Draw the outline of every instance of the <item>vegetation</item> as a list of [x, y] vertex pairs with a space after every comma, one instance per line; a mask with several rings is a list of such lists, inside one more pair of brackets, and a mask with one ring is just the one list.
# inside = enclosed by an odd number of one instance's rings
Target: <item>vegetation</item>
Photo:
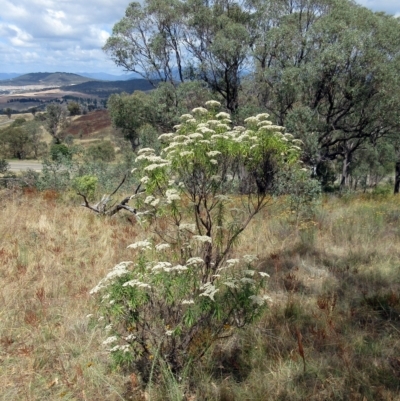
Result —
[[[103, 48], [117, 64], [142, 75], [145, 92], [121, 93], [118, 82], [105, 89], [97, 82], [82, 82], [92, 93], [90, 100], [72, 96], [47, 104], [46, 112], [11, 120], [3, 116], [5, 127], [0, 130], [0, 213], [0, 286], [5, 305], [0, 324], [0, 386], [4, 400], [28, 399], [225, 401], [244, 400], [397, 400], [400, 389], [400, 216], [399, 212], [400, 170], [400, 19], [370, 11], [347, 0], [282, 0], [239, 2], [229, 0], [146, 0], [143, 4], [131, 3]], [[12, 174], [5, 158], [22, 158], [43, 157], [43, 171]], [[111, 122], [121, 135], [111, 130], [88, 137], [90, 133]], [[77, 118], [73, 115], [104, 107], [108, 93], [107, 110]]]
[[[103, 323], [98, 321], [96, 302], [89, 292], [108, 272], [110, 267], [134, 257], [134, 251], [126, 246], [144, 236], [143, 228], [121, 214], [105, 220], [97, 218], [86, 209], [80, 209], [75, 198], [52, 191], [37, 192], [28, 188], [23, 192], [1, 191], [0, 236], [6, 239], [0, 247], [2, 297], [5, 301], [0, 328], [1, 353], [0, 382], [3, 400], [101, 399], [172, 400], [185, 393], [186, 400], [305, 400], [397, 400], [399, 389], [399, 292], [400, 235], [399, 230], [399, 200], [391, 195], [348, 196], [341, 198], [327, 197], [313, 220], [293, 224], [292, 212], [284, 208], [284, 198], [272, 207], [261, 211], [246, 228], [232, 258], [247, 254], [258, 255], [255, 270], [269, 273], [267, 292], [273, 302], [256, 323], [240, 330], [225, 329], [226, 336], [217, 341], [197, 364], [191, 376], [183, 375], [180, 381], [171, 381], [167, 371], [154, 374], [151, 386], [144, 390], [137, 372], [130, 373], [110, 368]], [[305, 372], [300, 352], [299, 338], [306, 364]]]
[[[400, 49], [399, 19], [380, 13], [374, 13], [347, 0], [280, 1], [238, 3], [231, 1], [218, 1], [204, 2], [193, 0], [166, 2], [158, 0], [148, 0], [144, 4], [130, 3], [124, 16], [116, 25], [104, 49], [116, 63], [128, 70], [140, 73], [152, 84], [156, 84], [154, 80], [168, 82], [177, 89], [184, 82], [199, 81], [205, 83], [214, 96], [220, 97], [227, 109], [233, 112], [233, 117], [238, 124], [250, 112], [268, 112], [274, 123], [285, 126], [305, 143], [303, 159], [323, 181], [321, 174], [332, 161], [341, 169], [340, 185], [343, 189], [351, 186], [351, 173], [366, 147], [393, 146], [398, 140], [399, 127]], [[393, 172], [397, 156], [392, 150], [391, 168]]]
[[69, 102], [67, 106], [68, 112], [69, 112], [71, 116], [73, 116], [81, 114], [81, 110], [79, 104], [76, 102], [72, 101], [70, 102]]
[[41, 129], [38, 123], [34, 121], [27, 121], [23, 118], [16, 118], [7, 128], [0, 130], [0, 140], [1, 148], [0, 153], [3, 157], [10, 158], [24, 159], [28, 157], [33, 157], [37, 158], [45, 153], [47, 148], [46, 143], [42, 141], [42, 134]]

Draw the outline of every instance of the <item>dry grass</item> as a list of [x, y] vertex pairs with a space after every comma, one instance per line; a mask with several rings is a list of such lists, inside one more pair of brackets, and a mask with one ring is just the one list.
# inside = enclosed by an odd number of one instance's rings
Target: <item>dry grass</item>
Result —
[[[399, 400], [400, 378], [400, 200], [392, 197], [384, 200], [363, 199], [327, 200], [313, 221], [295, 226], [285, 216], [272, 209], [257, 217], [246, 231], [239, 246], [238, 254], [257, 253], [259, 257], [258, 269], [270, 273], [270, 294], [275, 301], [255, 327], [244, 330], [216, 345], [191, 377], [178, 384], [189, 388], [186, 400]], [[106, 334], [85, 316], [95, 312], [97, 307], [87, 293], [104, 275], [106, 271], [117, 263], [132, 258], [126, 247], [142, 232], [122, 215], [112, 219], [101, 219], [78, 207], [78, 202], [64, 201], [55, 192], [15, 194], [2, 192], [0, 215], [0, 282], [2, 307], [0, 318], [0, 400], [117, 400], [140, 399], [132, 389], [136, 378], [111, 369], [108, 358], [101, 344]], [[165, 390], [155, 385], [151, 399], [170, 399]]]
[[82, 400], [111, 399], [121, 399], [118, 394], [122, 387], [123, 378], [108, 370], [107, 359], [100, 344], [103, 334], [95, 327], [89, 327], [86, 315], [95, 311], [95, 306], [87, 293], [113, 264], [130, 257], [125, 246], [136, 237], [135, 228], [125, 220], [102, 220], [77, 206], [62, 204], [56, 193], [48, 191], [42, 194], [28, 193], [20, 197], [9, 195], [1, 201], [0, 234], [0, 283], [2, 304], [0, 332], [0, 384], [2, 400], [52, 400], [60, 398]]

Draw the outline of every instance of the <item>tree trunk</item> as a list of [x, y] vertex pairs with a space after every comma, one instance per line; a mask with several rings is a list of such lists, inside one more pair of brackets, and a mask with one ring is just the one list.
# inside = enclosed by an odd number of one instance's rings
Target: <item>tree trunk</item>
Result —
[[341, 181], [340, 186], [341, 189], [343, 189], [348, 186], [349, 172], [349, 168], [351, 163], [351, 159], [352, 153], [348, 152], [346, 152], [344, 156], [343, 164]]
[[395, 179], [394, 190], [394, 194], [398, 194], [400, 191], [400, 161], [399, 159], [396, 163], [395, 168]]

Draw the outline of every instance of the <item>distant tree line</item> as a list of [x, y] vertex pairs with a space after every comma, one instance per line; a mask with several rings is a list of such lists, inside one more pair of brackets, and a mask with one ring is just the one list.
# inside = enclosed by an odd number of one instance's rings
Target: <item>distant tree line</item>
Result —
[[33, 102], [44, 103], [44, 101], [40, 99], [34, 98], [27, 98], [23, 97], [25, 98], [15, 98], [7, 100], [7, 103], [19, 102], [22, 103], [29, 102]]

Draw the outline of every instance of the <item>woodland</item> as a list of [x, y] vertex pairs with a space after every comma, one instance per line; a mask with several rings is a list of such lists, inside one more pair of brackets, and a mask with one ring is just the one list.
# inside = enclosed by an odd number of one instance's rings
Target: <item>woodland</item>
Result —
[[[176, 401], [293, 400], [397, 400], [400, 389], [400, 19], [383, 13], [375, 13], [348, 0], [253, 0], [247, 1], [151, 0], [130, 4], [102, 48], [117, 65], [141, 76], [152, 86], [152, 90], [110, 94], [107, 103], [107, 127], [88, 129], [100, 111], [87, 112], [77, 100], [47, 105], [46, 111], [7, 117], [5, 129], [0, 127], [0, 287], [5, 306], [0, 329], [0, 384], [3, 400], [172, 400]], [[11, 172], [9, 159], [40, 159], [41, 171]]]

